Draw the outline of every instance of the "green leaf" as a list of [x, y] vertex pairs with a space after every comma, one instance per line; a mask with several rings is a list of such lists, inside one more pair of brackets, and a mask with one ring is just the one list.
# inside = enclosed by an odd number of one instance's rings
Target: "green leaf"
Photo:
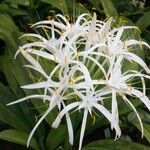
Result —
[[34, 8], [38, 7], [39, 0], [29, 0], [30, 6]]
[[56, 148], [57, 147], [64, 141], [67, 136], [67, 130], [66, 126], [62, 125], [63, 126], [60, 126], [56, 129], [51, 129], [48, 135], [46, 142], [46, 146], [48, 150], [55, 150]]
[[107, 17], [114, 17], [114, 18], [118, 17], [118, 14], [116, 9], [114, 5], [111, 0], [101, 0], [103, 7], [104, 10]]
[[103, 12], [102, 11], [99, 6], [101, 3], [100, 1], [96, 0], [88, 0], [93, 6], [94, 8], [95, 6], [96, 10], [98, 10], [99, 12]]
[[43, 2], [48, 3], [60, 10], [64, 13], [68, 14], [68, 11], [67, 6], [65, 0], [40, 0]]
[[[1, 132], [0, 133], [0, 139], [15, 143], [23, 145], [26, 145], [27, 144], [28, 134], [25, 133], [17, 130], [11, 129], [7, 129], [9, 130], [5, 130]], [[36, 150], [40, 150], [39, 146], [37, 142], [33, 137], [30, 144], [30, 147]]]
[[4, 4], [0, 4], [0, 11], [1, 13], [5, 13], [6, 15], [6, 13], [10, 15], [11, 16], [25, 15], [27, 15], [27, 12], [19, 8], [14, 7]]
[[4, 123], [8, 125], [17, 129], [22, 129], [23, 131], [27, 131], [27, 126], [25, 126], [25, 124], [21, 121], [23, 120], [21, 120], [13, 113], [8, 109], [9, 108], [4, 105], [0, 103], [0, 120]]
[[144, 30], [150, 25], [150, 18], [149, 20], [150, 12], [149, 10], [148, 12], [146, 12], [138, 21], [137, 19], [136, 26], [138, 26], [142, 32]]
[[9, 87], [5, 86], [4, 85], [0, 83], [0, 119], [3, 123], [8, 124], [8, 125], [17, 129], [21, 129], [19, 128], [21, 127], [23, 131], [29, 131], [31, 129], [22, 111], [19, 106], [19, 105], [10, 106], [6, 106], [6, 104], [7, 104], [13, 100], [16, 100], [17, 99], [10, 90]]
[[[143, 110], [138, 110], [140, 117], [141, 117], [144, 129], [144, 136], [150, 144], [150, 114], [146, 112]], [[140, 131], [141, 131], [141, 128], [136, 116], [134, 113], [130, 113], [128, 116], [128, 118], [135, 127]]]
[[86, 13], [89, 12], [86, 7], [85, 7], [81, 4], [74, 1], [66, 0], [54, 0], [56, 1], [52, 0], [40, 0], [43, 2], [51, 4], [53, 6], [64, 13], [70, 15], [68, 16], [73, 16], [73, 19], [76, 19], [74, 18], [82, 13]]
[[6, 3], [14, 5], [27, 5], [29, 0], [12, 0], [14, 1], [10, 0], [5, 0], [5, 4]]
[[18, 28], [17, 27], [9, 15], [5, 14], [0, 14], [0, 21], [1, 19], [0, 24], [0, 28], [8, 32], [8, 33], [12, 33], [14, 31], [18, 31]]
[[85, 150], [134, 150], [132, 149], [141, 150], [149, 150], [149, 147], [139, 144], [133, 143], [135, 142], [130, 142], [122, 140], [118, 140], [116, 141], [107, 139], [105, 140], [101, 140], [93, 142], [87, 145], [82, 149]]

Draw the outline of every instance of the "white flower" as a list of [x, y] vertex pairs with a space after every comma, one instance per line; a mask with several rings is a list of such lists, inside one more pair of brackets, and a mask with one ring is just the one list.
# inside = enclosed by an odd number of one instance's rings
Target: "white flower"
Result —
[[[55, 107], [58, 108], [59, 114], [53, 122], [52, 127], [57, 128], [59, 125], [63, 116], [65, 115], [68, 129], [69, 141], [72, 145], [74, 139], [72, 122], [69, 113], [71, 111], [78, 111], [75, 113], [81, 114], [79, 110], [83, 109], [83, 115], [79, 145], [79, 150], [82, 148], [82, 143], [86, 126], [87, 117], [95, 114], [95, 110], [97, 110], [105, 116], [111, 124], [111, 128], [116, 130], [116, 135], [115, 140], [121, 136], [121, 131], [119, 125], [119, 115], [117, 99], [117, 95], [121, 96], [124, 101], [131, 107], [136, 114], [141, 126], [143, 136], [143, 127], [141, 119], [136, 109], [126, 95], [135, 97], [141, 100], [150, 111], [150, 101], [146, 95], [146, 88], [144, 78], [150, 79], [149, 75], [144, 74], [137, 70], [128, 70], [125, 72], [121, 72], [124, 68], [124, 59], [128, 60], [129, 65], [132, 61], [141, 66], [146, 73], [150, 73], [150, 70], [144, 61], [144, 60], [134, 53], [138, 45], [142, 48], [142, 45], [150, 48], [150, 46], [145, 42], [129, 38], [124, 36], [125, 32], [123, 31], [134, 30], [138, 27], [130, 26], [124, 26], [116, 28], [112, 26], [113, 18], [109, 18], [106, 22], [98, 20], [95, 12], [92, 18], [89, 14], [81, 14], [73, 24], [68, 19], [68, 18], [60, 14], [56, 15], [56, 19], [51, 20], [41, 21], [33, 25], [34, 28], [42, 28], [46, 34], [44, 38], [40, 33], [36, 34], [31, 33], [23, 35], [22, 37], [29, 37], [32, 41], [20, 47], [16, 53], [15, 58], [20, 52], [29, 63], [24, 66], [36, 71], [41, 75], [43, 79], [42, 81], [21, 86], [21, 88], [30, 90], [35, 89], [43, 89], [43, 93], [40, 95], [36, 93], [10, 103], [8, 105], [15, 104], [30, 99], [42, 100], [48, 102], [48, 108], [33, 128], [28, 139], [27, 146], [29, 146], [30, 141], [34, 133], [40, 124], [45, 118]], [[54, 63], [48, 75], [44, 66], [40, 64], [40, 59], [47, 59], [50, 63], [48, 64]], [[130, 85], [134, 84], [134, 79], [140, 79], [144, 90], [142, 91]], [[107, 110], [103, 104], [104, 101], [111, 96], [111, 111]], [[76, 100], [77, 96], [79, 100]]]
[[[101, 104], [103, 99], [106, 97], [102, 97], [107, 93], [103, 92], [96, 92], [90, 91], [87, 87], [86, 91], [87, 92], [83, 94], [82, 92], [76, 91], [76, 93], [80, 99], [81, 100], [79, 100], [68, 105], [61, 111], [55, 120], [52, 125], [52, 127], [57, 128], [59, 125], [62, 118], [66, 113], [67, 112], [75, 108], [78, 108], [73, 111], [74, 112], [78, 110], [84, 109], [82, 124], [81, 128], [80, 139], [79, 146], [79, 150], [81, 150], [82, 144], [83, 139], [86, 125], [87, 117], [89, 113], [91, 116], [92, 117], [94, 111], [92, 110], [96, 109], [106, 117], [110, 122], [111, 124], [111, 113]], [[114, 125], [113, 127], [114, 127], [117, 133], [117, 136], [120, 136], [121, 134], [121, 132], [119, 128], [117, 128], [119, 127]]]
[[[135, 97], [141, 100], [145, 105], [148, 109], [150, 112], [150, 102], [149, 98], [145, 95], [145, 85], [144, 78], [150, 79], [150, 76], [143, 74], [137, 71], [134, 71], [130, 70], [124, 73], [122, 73], [122, 71], [123, 57], [119, 57], [117, 61], [113, 64], [113, 66], [109, 72], [107, 80], [102, 80], [96, 83], [97, 84], [103, 84], [107, 86], [104, 88], [110, 89], [110, 91], [112, 95], [112, 123], [111, 121], [112, 125], [113, 128], [114, 124], [119, 126], [119, 115], [117, 101], [117, 95], [120, 95], [123, 99], [133, 110], [136, 114], [141, 126], [142, 132], [142, 137], [143, 135], [143, 127], [142, 122], [139, 115], [136, 110], [132, 103], [130, 101], [126, 96], [127, 95]], [[138, 78], [136, 77], [140, 78], [143, 85], [143, 92], [142, 92], [138, 90], [134, 87], [132, 87], [132, 81], [134, 81], [134, 78]]]

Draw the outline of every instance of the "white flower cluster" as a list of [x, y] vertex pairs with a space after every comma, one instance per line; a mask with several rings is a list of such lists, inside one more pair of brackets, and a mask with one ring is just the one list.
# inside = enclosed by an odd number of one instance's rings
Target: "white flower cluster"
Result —
[[[47, 110], [38, 121], [29, 136], [27, 145], [29, 146], [30, 141], [35, 131], [39, 125], [56, 106], [60, 112], [52, 124], [52, 127], [57, 128], [65, 115], [67, 124], [69, 137], [69, 141], [72, 145], [74, 140], [72, 121], [69, 115], [71, 111], [75, 112], [76, 110], [81, 116], [82, 114], [79, 110], [83, 110], [83, 119], [82, 121], [79, 145], [79, 150], [81, 150], [88, 115], [92, 116], [97, 114], [98, 111], [105, 116], [111, 125], [111, 129], [115, 129], [116, 133], [116, 139], [121, 136], [121, 131], [119, 125], [119, 116], [117, 100], [117, 96], [118, 96], [133, 109], [140, 123], [143, 135], [143, 126], [139, 115], [135, 108], [127, 96], [137, 98], [141, 100], [150, 111], [150, 101], [145, 93], [146, 89], [144, 81], [144, 77], [150, 79], [149, 75], [144, 74], [137, 70], [128, 70], [124, 68], [125, 61], [132, 65], [133, 62], [141, 66], [141, 67], [146, 73], [150, 73], [150, 70], [142, 59], [137, 55], [135, 53], [136, 48], [144, 46], [150, 48], [148, 44], [142, 41], [138, 41], [129, 37], [124, 36], [124, 31], [136, 32], [137, 27], [131, 26], [123, 26], [116, 28], [112, 25], [114, 19], [110, 18], [105, 22], [98, 20], [95, 13], [92, 18], [89, 14], [83, 14], [78, 17], [75, 23], [70, 23], [68, 19], [65, 16], [58, 14], [54, 20], [41, 21], [33, 25], [34, 28], [41, 28], [45, 30], [46, 37], [44, 37], [39, 34], [29, 34], [23, 35], [34, 39], [35, 40], [20, 47], [16, 54], [21, 53], [31, 65], [26, 65], [26, 67], [34, 69], [44, 77], [44, 80], [33, 84], [22, 86], [23, 89], [44, 89], [43, 95], [31, 95], [8, 104], [9, 105], [15, 104], [30, 99], [41, 99], [48, 102], [49, 106]], [[53, 61], [54, 67], [55, 66], [49, 74], [47, 74], [44, 67], [39, 63], [38, 58], [50, 60], [49, 66]], [[142, 84], [142, 91], [138, 90], [137, 88], [132, 86], [135, 78], [140, 80]], [[111, 111], [104, 104], [105, 100], [109, 99], [111, 106]]]

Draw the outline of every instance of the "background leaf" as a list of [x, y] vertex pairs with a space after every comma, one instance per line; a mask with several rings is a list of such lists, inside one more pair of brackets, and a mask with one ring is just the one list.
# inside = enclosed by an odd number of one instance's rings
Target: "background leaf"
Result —
[[149, 150], [149, 147], [139, 144], [131, 142], [120, 140], [115, 141], [113, 140], [101, 140], [99, 141], [93, 142], [84, 147], [83, 150], [100, 150], [98, 149], [103, 150], [130, 150], [134, 149], [139, 150]]
[[[9, 130], [4, 130], [0, 132], [0, 139], [15, 143], [23, 145], [26, 145], [27, 144], [27, 140], [28, 136], [26, 133], [16, 130], [12, 129], [7, 129]], [[34, 138], [31, 139], [30, 147], [36, 150], [40, 150], [38, 144]]]

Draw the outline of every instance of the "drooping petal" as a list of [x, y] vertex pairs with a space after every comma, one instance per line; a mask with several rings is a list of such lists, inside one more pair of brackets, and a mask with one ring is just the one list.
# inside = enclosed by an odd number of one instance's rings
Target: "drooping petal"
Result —
[[54, 128], [57, 128], [59, 125], [63, 116], [72, 109], [80, 105], [82, 103], [80, 102], [75, 102], [73, 103], [72, 103], [68, 105], [59, 113], [57, 117], [52, 124], [53, 129]]
[[[7, 106], [16, 104], [30, 99], [36, 99], [34, 98], [39, 99], [44, 99], [44, 96], [45, 95], [41, 95], [35, 94], [37, 95], [33, 95], [27, 96], [25, 97], [9, 103], [8, 102]], [[50, 96], [46, 95], [46, 99], [45, 97], [46, 100], [50, 100], [52, 98]]]
[[82, 146], [83, 139], [86, 126], [87, 118], [88, 114], [88, 110], [86, 109], [84, 109], [84, 113], [82, 123], [80, 135], [79, 148], [79, 150], [81, 150]]
[[40, 82], [32, 84], [21, 86], [21, 88], [26, 89], [36, 89], [43, 88], [48, 87], [46, 88], [51, 87], [58, 87], [59, 85], [59, 83], [52, 81], [46, 82], [48, 81], [43, 81], [41, 82]]
[[[112, 94], [112, 117], [111, 126], [112, 130], [115, 126], [118, 128], [119, 128], [119, 118], [118, 107], [116, 97], [116, 93], [113, 89]], [[117, 134], [116, 137], [117, 139]]]
[[130, 57], [130, 59], [134, 61], [140, 65], [141, 66], [142, 66], [145, 71], [150, 74], [150, 70], [146, 64], [140, 57], [135, 54], [130, 52], [125, 52], [127, 53], [122, 53], [125, 55], [129, 57]]
[[140, 91], [133, 88], [130, 88], [132, 89], [128, 92], [132, 94], [141, 100], [145, 105], [148, 109], [150, 112], [150, 99]]

